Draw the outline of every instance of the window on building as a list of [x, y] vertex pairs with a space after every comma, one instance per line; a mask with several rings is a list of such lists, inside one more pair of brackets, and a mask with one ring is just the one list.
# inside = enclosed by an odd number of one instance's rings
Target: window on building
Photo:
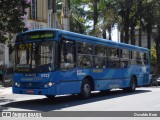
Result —
[[31, 0], [30, 14], [30, 18], [33, 19], [37, 19], [37, 0]]
[[53, 0], [48, 0], [48, 9], [53, 9]]

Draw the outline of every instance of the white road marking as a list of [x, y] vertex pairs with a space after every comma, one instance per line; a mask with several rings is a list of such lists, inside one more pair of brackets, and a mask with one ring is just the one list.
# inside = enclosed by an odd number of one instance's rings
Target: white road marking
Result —
[[160, 104], [158, 104], [153, 107], [159, 107], [160, 105]]

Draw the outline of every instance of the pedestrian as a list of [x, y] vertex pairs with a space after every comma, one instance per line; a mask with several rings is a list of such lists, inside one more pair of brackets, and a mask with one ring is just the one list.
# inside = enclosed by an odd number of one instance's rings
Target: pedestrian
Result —
[[3, 69], [1, 64], [0, 67], [0, 81], [2, 84], [3, 86], [3, 81], [2, 83], [3, 79]]
[[4, 65], [0, 65], [0, 80], [2, 84], [3, 87], [4, 85], [4, 83], [6, 71], [6, 67]]

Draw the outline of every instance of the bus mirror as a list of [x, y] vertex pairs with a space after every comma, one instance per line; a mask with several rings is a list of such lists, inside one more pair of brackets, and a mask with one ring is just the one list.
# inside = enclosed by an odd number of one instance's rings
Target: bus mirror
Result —
[[32, 68], [35, 68], [35, 60], [32, 60]]

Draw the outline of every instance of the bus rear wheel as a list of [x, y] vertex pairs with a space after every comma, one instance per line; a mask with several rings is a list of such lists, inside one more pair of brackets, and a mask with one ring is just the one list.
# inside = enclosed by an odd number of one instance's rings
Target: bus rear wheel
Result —
[[85, 99], [89, 98], [91, 95], [91, 84], [88, 79], [86, 79], [82, 82], [81, 91], [81, 97]]
[[136, 78], [134, 77], [132, 77], [130, 83], [130, 87], [122, 89], [126, 92], [134, 92], [136, 88]]

